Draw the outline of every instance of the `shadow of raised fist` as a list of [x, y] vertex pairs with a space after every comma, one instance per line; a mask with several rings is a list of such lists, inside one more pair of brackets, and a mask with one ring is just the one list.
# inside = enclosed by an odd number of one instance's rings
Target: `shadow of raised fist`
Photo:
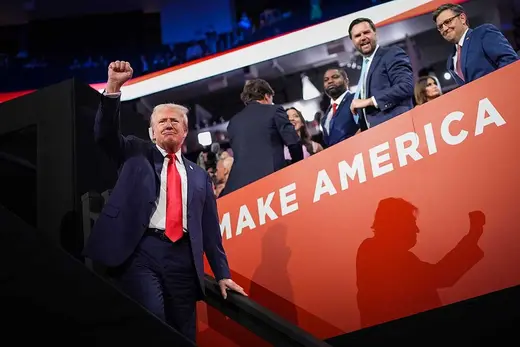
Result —
[[484, 226], [486, 222], [486, 218], [484, 213], [481, 211], [473, 211], [469, 213], [470, 225], [472, 227], [482, 227]]

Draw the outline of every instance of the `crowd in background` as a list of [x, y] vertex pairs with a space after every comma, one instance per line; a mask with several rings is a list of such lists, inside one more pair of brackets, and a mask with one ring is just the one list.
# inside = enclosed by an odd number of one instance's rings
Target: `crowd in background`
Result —
[[[260, 41], [278, 35], [299, 29], [387, 1], [364, 0], [355, 2], [310, 0], [309, 7], [295, 7], [287, 9], [267, 8], [258, 14], [252, 15], [245, 11], [238, 16], [237, 21], [230, 32], [217, 32], [211, 23], [201, 23], [200, 29], [195, 33], [193, 39], [186, 42], [173, 42], [165, 44], [145, 44], [134, 43], [129, 46], [127, 42], [121, 43], [121, 47], [104, 47], [101, 39], [98, 48], [95, 43], [87, 43], [77, 52], [71, 47], [58, 53], [44, 47], [37, 50], [28, 49], [26, 44], [20, 42], [18, 50], [9, 52], [0, 46], [0, 78], [3, 82], [0, 86], [0, 92], [6, 92], [39, 88], [74, 77], [88, 83], [102, 83], [106, 77], [107, 62], [120, 59], [123, 54], [126, 61], [130, 61], [135, 68], [134, 76], [139, 76], [195, 60], [247, 44]], [[160, 33], [149, 32], [150, 42], [160, 41]], [[53, 41], [53, 36], [45, 39]]]

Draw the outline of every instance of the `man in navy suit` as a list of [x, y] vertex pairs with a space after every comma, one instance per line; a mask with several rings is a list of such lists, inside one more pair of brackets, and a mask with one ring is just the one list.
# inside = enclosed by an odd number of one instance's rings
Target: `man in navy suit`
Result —
[[473, 29], [469, 29], [469, 22], [466, 14], [462, 6], [455, 4], [444, 4], [435, 10], [433, 14], [433, 19], [436, 24], [438, 30], [445, 40], [454, 45], [453, 50], [447, 61], [447, 68], [454, 79], [459, 86], [466, 84], [518, 60], [518, 56], [502, 33], [493, 24], [485, 24]]
[[356, 49], [363, 58], [363, 66], [355, 97], [350, 107], [353, 114], [358, 114], [359, 122], [362, 132], [410, 110], [413, 106], [414, 87], [412, 66], [408, 55], [398, 46], [380, 47], [377, 43], [376, 28], [372, 20], [365, 18], [357, 18], [349, 25], [349, 35]]
[[342, 69], [333, 68], [326, 71], [323, 78], [324, 88], [326, 95], [330, 97], [330, 104], [321, 121], [321, 125], [323, 130], [323, 141], [326, 147], [332, 146], [356, 134], [359, 129], [359, 125], [355, 120], [351, 111], [350, 107], [354, 94], [350, 92], [348, 88], [349, 84], [349, 80], [346, 72]]
[[242, 111], [232, 117], [228, 125], [227, 130], [234, 158], [233, 164], [226, 184], [220, 195], [224, 196], [285, 167], [284, 145], [288, 147], [293, 163], [303, 159], [303, 151], [300, 139], [288, 117], [283, 107], [273, 104], [274, 91], [266, 80], [255, 79], [246, 82], [241, 95], [241, 99], [246, 106]]
[[196, 334], [196, 301], [201, 299], [204, 292], [204, 252], [219, 283], [224, 298], [228, 289], [245, 294], [242, 288], [230, 279], [230, 271], [222, 243], [216, 203], [210, 179], [206, 172], [182, 156], [181, 148], [188, 131], [187, 109], [177, 104], [165, 104], [156, 106], [151, 116], [151, 126], [154, 143], [134, 137], [124, 137], [120, 131], [120, 89], [132, 76], [133, 70], [128, 62], [116, 61], [109, 64], [107, 85], [96, 116], [94, 132], [96, 142], [120, 167], [118, 180], [94, 227], [84, 253], [90, 258], [112, 269], [114, 278], [122, 290], [158, 317], [195, 342]]

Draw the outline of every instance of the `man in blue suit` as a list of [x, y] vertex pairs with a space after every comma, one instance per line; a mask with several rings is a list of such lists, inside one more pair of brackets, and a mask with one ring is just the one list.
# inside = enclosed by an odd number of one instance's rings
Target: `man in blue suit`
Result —
[[323, 141], [326, 147], [332, 146], [356, 134], [359, 130], [359, 126], [356, 122], [350, 109], [350, 105], [352, 101], [354, 94], [348, 90], [349, 80], [346, 72], [342, 69], [333, 68], [326, 71], [323, 78], [324, 88], [326, 94], [330, 99], [330, 104], [321, 121], [321, 125], [323, 130]]
[[120, 88], [131, 78], [133, 71], [129, 63], [117, 60], [109, 65], [107, 86], [96, 116], [94, 132], [96, 142], [120, 167], [118, 180], [94, 227], [85, 249], [86, 256], [112, 269], [112, 275], [122, 290], [158, 317], [195, 342], [196, 334], [196, 301], [201, 299], [204, 292], [204, 271], [203, 254], [205, 253], [225, 298], [228, 289], [245, 294], [242, 288], [230, 279], [230, 271], [222, 243], [216, 203], [210, 179], [206, 172], [182, 156], [181, 147], [187, 134], [187, 109], [177, 104], [165, 104], [156, 106], [151, 116], [151, 126], [154, 143], [134, 137], [124, 137], [120, 131]]
[[227, 195], [243, 187], [286, 167], [286, 163], [284, 155], [284, 144], [288, 148], [293, 163], [303, 159], [302, 143], [294, 127], [289, 120], [286, 112], [281, 106], [273, 104], [274, 91], [267, 81], [260, 79], [254, 79], [246, 82], [240, 96], [245, 105], [244, 109], [232, 117], [228, 125], [227, 130], [234, 158], [227, 182], [219, 197]]
[[356, 49], [363, 56], [363, 65], [357, 91], [351, 106], [351, 112], [359, 116], [359, 123], [362, 131], [375, 126], [410, 110], [413, 106], [414, 85], [412, 67], [408, 55], [400, 48], [396, 46], [386, 47], [380, 47], [377, 43], [376, 28], [372, 20], [365, 18], [357, 18], [349, 25], [349, 35]]
[[466, 84], [518, 60], [518, 56], [502, 33], [493, 24], [485, 24], [473, 29], [469, 29], [469, 22], [466, 14], [462, 6], [455, 4], [444, 4], [435, 10], [433, 14], [433, 19], [436, 24], [438, 30], [445, 40], [454, 45], [453, 51], [447, 61], [447, 68], [454, 79], [459, 86]]

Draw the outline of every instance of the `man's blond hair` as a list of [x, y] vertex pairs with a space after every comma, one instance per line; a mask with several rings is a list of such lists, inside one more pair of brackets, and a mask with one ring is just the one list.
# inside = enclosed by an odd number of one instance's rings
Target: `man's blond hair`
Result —
[[160, 104], [154, 107], [152, 114], [150, 118], [150, 127], [152, 127], [156, 115], [162, 112], [167, 111], [179, 112], [183, 114], [184, 124], [187, 130], [188, 128], [188, 115], [189, 109], [184, 106], [178, 104], [172, 103], [166, 103], [164, 104]]

